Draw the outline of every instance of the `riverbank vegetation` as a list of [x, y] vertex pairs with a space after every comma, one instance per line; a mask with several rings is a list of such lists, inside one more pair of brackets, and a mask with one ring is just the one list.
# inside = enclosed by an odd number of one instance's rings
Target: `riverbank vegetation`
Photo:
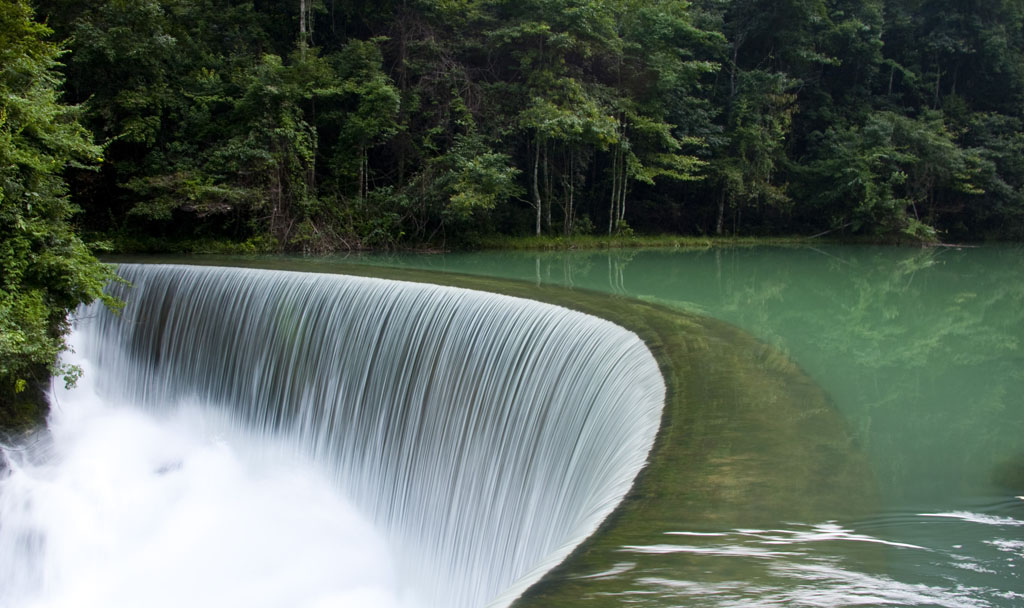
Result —
[[829, 235], [930, 241], [1018, 238], [1024, 234], [1024, 5], [1018, 0], [959, 2], [944, 0], [406, 0], [370, 3], [341, 0], [103, 0], [36, 0], [38, 16], [68, 42], [63, 71], [67, 103], [82, 105], [84, 124], [105, 149], [98, 171], [74, 167], [69, 175], [82, 226], [125, 243], [230, 240], [276, 250], [316, 252], [370, 247], [474, 245], [501, 235], [563, 236], [667, 233], [694, 236]]
[[0, 7], [0, 430], [19, 430], [40, 422], [42, 394], [52, 375], [61, 375], [73, 382], [78, 370], [57, 365], [57, 354], [64, 349], [68, 314], [80, 303], [102, 298], [112, 305], [117, 304], [101, 292], [106, 282], [113, 277], [113, 271], [98, 261], [68, 223], [75, 209], [68, 198], [62, 172], [65, 167], [90, 168], [98, 162], [100, 149], [77, 121], [77, 109], [58, 102], [60, 79], [57, 69], [61, 48], [47, 40], [49, 30], [31, 19], [31, 8], [22, 0], [15, 0]]

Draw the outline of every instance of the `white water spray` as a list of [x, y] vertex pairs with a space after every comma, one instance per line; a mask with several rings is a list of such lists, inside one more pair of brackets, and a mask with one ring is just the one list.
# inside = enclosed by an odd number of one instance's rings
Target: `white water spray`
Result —
[[[619, 502], [645, 461], [660, 420], [665, 388], [652, 356], [636, 335], [594, 317], [535, 302], [451, 288], [339, 276], [176, 266], [125, 266], [121, 272], [136, 288], [120, 295], [131, 302], [121, 319], [93, 307], [82, 312], [76, 332], [82, 356], [95, 363], [96, 392], [108, 403], [129, 403], [87, 420], [60, 417], [72, 407], [64, 403], [54, 419], [54, 456], [37, 465], [15, 465], [2, 490], [4, 523], [0, 529], [0, 559], [25, 560], [15, 585], [46, 600], [106, 588], [147, 586], [141, 571], [187, 588], [192, 580], [218, 579], [224, 570], [238, 577], [228, 591], [263, 586], [278, 569], [290, 570], [294, 587], [272, 585], [288, 598], [262, 605], [356, 605], [344, 594], [365, 594], [359, 606], [417, 605], [459, 608], [507, 605], [588, 536]], [[85, 479], [99, 484], [96, 512], [39, 488], [56, 479], [73, 486]], [[96, 539], [77, 554], [59, 549], [67, 530], [55, 520], [75, 521], [74, 530], [91, 529]], [[176, 605], [235, 605], [239, 597], [210, 598], [177, 598]], [[210, 536], [225, 529], [227, 535], [211, 548], [183, 547], [183, 539]], [[102, 606], [140, 606], [128, 588]], [[201, 489], [192, 505], [166, 487]], [[20, 533], [7, 524], [8, 512], [27, 522]], [[112, 557], [107, 565], [88, 561], [100, 548]], [[344, 551], [354, 545], [367, 559], [352, 560]], [[105, 487], [127, 488], [128, 497], [105, 494]], [[180, 501], [186, 516], [162, 507]], [[93, 519], [67, 519], [80, 510]], [[293, 518], [299, 530], [279, 528]], [[203, 519], [211, 510], [226, 519]], [[194, 470], [204, 477], [181, 481]], [[192, 568], [181, 573], [167, 564]]]
[[104, 403], [91, 384], [96, 375], [86, 360], [76, 360], [87, 369], [78, 389], [54, 391], [49, 435], [9, 453], [10, 471], [0, 484], [0, 607], [85, 608], [212, 606], [246, 606], [251, 608], [360, 606], [384, 608], [410, 608], [414, 605], [401, 600], [393, 563], [385, 542], [342, 495], [325, 472], [282, 440], [247, 434], [217, 412], [185, 405], [162, 413]]

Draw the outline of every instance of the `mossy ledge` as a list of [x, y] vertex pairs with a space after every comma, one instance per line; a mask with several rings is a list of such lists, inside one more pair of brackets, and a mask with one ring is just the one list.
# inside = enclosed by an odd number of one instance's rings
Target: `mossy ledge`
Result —
[[651, 542], [670, 530], [709, 530], [792, 521], [815, 522], [862, 515], [876, 502], [876, 489], [866, 460], [825, 392], [785, 355], [730, 324], [628, 297], [501, 279], [417, 270], [345, 265], [311, 268], [300, 261], [273, 258], [209, 257], [179, 258], [133, 258], [142, 263], [186, 263], [344, 274], [429, 283], [487, 291], [560, 305], [603, 318], [633, 331], [645, 341], [658, 362], [666, 384], [666, 403], [659, 432], [648, 463], [621, 504], [596, 532], [514, 604], [518, 608], [574, 605], [579, 598], [588, 597], [587, 606], [618, 606], [621, 598], [596, 593], [605, 581], [581, 577], [612, 568], [621, 558], [620, 547]]

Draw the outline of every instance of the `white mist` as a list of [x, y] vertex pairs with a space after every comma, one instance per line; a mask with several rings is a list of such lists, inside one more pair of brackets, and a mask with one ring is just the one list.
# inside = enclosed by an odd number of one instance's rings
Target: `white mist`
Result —
[[248, 434], [213, 411], [186, 406], [157, 414], [122, 404], [105, 404], [91, 388], [96, 371], [88, 369], [78, 389], [54, 391], [49, 437], [7, 453], [11, 471], [0, 482], [0, 603], [8, 608], [47, 607], [103, 608], [168, 607], [327, 607], [350, 606], [387, 608], [412, 605], [402, 601], [387, 547], [370, 524], [355, 511], [325, 474], [279, 440]]

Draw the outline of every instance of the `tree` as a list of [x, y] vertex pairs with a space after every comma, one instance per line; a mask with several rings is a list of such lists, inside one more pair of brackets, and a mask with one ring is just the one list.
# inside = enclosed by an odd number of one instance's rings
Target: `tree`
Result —
[[784, 74], [754, 70], [739, 73], [736, 77], [735, 92], [726, 110], [727, 124], [725, 130], [727, 145], [712, 162], [711, 177], [720, 187], [715, 233], [723, 234], [725, 213], [727, 207], [738, 212], [745, 207], [767, 206], [777, 208], [789, 205], [791, 201], [784, 182], [780, 183], [779, 175], [787, 159], [785, 150], [795, 108], [796, 96], [792, 91], [795, 83]]
[[[369, 194], [371, 173], [369, 161], [369, 150], [394, 136], [400, 129], [397, 119], [400, 103], [399, 92], [382, 68], [382, 58], [378, 45], [383, 40], [376, 39], [368, 41], [352, 40], [338, 53], [332, 56], [334, 72], [339, 79], [338, 84], [328, 90], [337, 103], [321, 119], [322, 123], [338, 125], [339, 131], [330, 165], [339, 181], [355, 184], [355, 197], [364, 198]], [[339, 190], [348, 195], [351, 189], [342, 185]]]
[[831, 228], [851, 226], [853, 230], [886, 234], [903, 234], [912, 238], [931, 241], [936, 239], [936, 229], [951, 206], [959, 207], [964, 201], [985, 193], [976, 184], [983, 164], [976, 151], [963, 149], [956, 145], [938, 113], [927, 113], [916, 119], [889, 112], [877, 112], [861, 127], [829, 129], [817, 151], [818, 158], [807, 166], [813, 177], [806, 198], [815, 202], [831, 221]]
[[78, 121], [77, 109], [58, 102], [61, 81], [56, 71], [61, 49], [46, 40], [50, 30], [32, 20], [32, 11], [24, 0], [16, 0], [0, 5], [0, 268], [4, 269], [0, 278], [0, 427], [32, 422], [31, 412], [51, 374], [63, 373], [67, 382], [73, 382], [77, 370], [57, 365], [58, 354], [67, 348], [68, 314], [79, 305], [100, 298], [113, 306], [114, 301], [102, 293], [103, 285], [115, 275], [109, 266], [99, 263], [69, 224], [74, 208], [67, 198], [62, 172], [69, 165], [87, 166], [99, 162], [101, 152]]
[[705, 176], [706, 162], [696, 155], [705, 151], [707, 143], [705, 136], [711, 129], [707, 104], [699, 98], [709, 90], [703, 81], [705, 76], [717, 74], [721, 64], [710, 59], [723, 43], [721, 35], [701, 29], [694, 24], [689, 2], [645, 0], [623, 3], [620, 16], [623, 57], [616, 67], [614, 85], [619, 122], [619, 145], [612, 148], [612, 198], [608, 232], [628, 228], [625, 219], [627, 195], [631, 181], [649, 186], [665, 179], [681, 182], [702, 180]]
[[[700, 76], [716, 69], [715, 63], [695, 58], [693, 53], [707, 44], [708, 34], [690, 23], [689, 3], [654, 0], [619, 2], [596, 0], [574, 0], [566, 2], [495, 3], [495, 22], [501, 24], [487, 32], [488, 48], [513, 68], [502, 75], [517, 99], [512, 122], [519, 127], [521, 156], [529, 176], [534, 233], [541, 234], [545, 219], [550, 232], [555, 185], [561, 182], [562, 232], [571, 235], [578, 207], [577, 185], [582, 183], [590, 163], [607, 175], [608, 232], [625, 227], [626, 204], [631, 183], [653, 184], [658, 177], [679, 180], [696, 179], [702, 164], [688, 148], [697, 148], [704, 142], [678, 125], [690, 119]], [[592, 182], [592, 189], [604, 185]]]
[[551, 205], [548, 184], [553, 173], [549, 148], [595, 146], [606, 151], [617, 138], [615, 113], [595, 74], [596, 62], [616, 61], [621, 52], [621, 43], [615, 29], [611, 3], [594, 0], [577, 0], [561, 3], [540, 0], [526, 3], [500, 2], [494, 8], [495, 22], [500, 25], [485, 34], [492, 52], [505, 57], [512, 68], [506, 77], [514, 87], [519, 102], [514, 119], [525, 144], [532, 205], [534, 213], [534, 233], [540, 235], [546, 214], [550, 230]]

